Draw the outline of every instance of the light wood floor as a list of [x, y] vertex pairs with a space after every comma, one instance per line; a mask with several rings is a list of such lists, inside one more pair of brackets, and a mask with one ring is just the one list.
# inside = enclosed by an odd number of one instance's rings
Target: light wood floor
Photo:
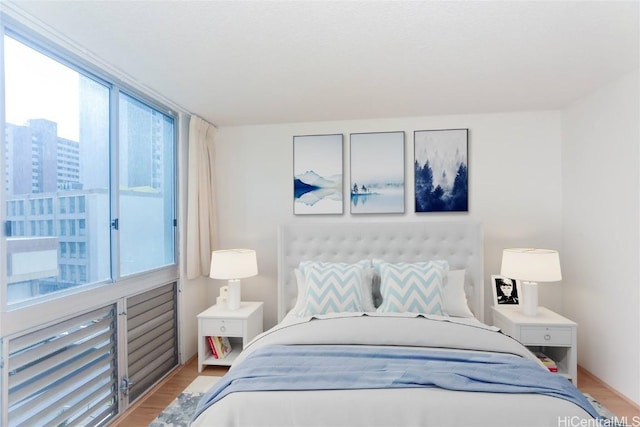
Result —
[[[163, 409], [167, 406], [199, 375], [221, 376], [228, 370], [222, 367], [207, 367], [200, 375], [197, 371], [197, 358], [194, 358], [178, 369], [158, 386], [115, 421], [114, 426], [125, 427], [137, 427], [148, 426]], [[581, 391], [588, 393], [608, 408], [618, 417], [626, 417], [628, 425], [637, 425], [640, 421], [640, 408], [624, 398], [586, 370], [579, 367], [578, 372], [579, 382], [578, 386]]]

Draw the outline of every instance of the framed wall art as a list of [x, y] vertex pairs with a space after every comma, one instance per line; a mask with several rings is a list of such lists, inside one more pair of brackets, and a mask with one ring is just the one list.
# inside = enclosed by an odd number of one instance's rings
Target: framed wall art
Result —
[[363, 133], [355, 133], [350, 135], [350, 168], [351, 174], [350, 189], [351, 214], [384, 213], [404, 213], [405, 207], [405, 135], [403, 131], [395, 132]]
[[493, 302], [494, 306], [499, 306], [507, 308], [512, 307], [522, 307], [522, 294], [520, 281], [502, 276], [498, 275], [492, 275], [491, 278], [493, 298]]
[[450, 129], [448, 130], [427, 130], [414, 132], [415, 206], [415, 212], [468, 212], [468, 129]]
[[338, 134], [327, 135], [293, 136], [294, 167], [294, 214], [343, 214], [343, 134]]

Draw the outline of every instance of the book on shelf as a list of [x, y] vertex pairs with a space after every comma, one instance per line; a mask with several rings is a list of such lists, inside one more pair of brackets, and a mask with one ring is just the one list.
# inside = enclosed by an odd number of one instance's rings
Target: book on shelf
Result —
[[538, 358], [547, 368], [550, 372], [558, 372], [558, 368], [556, 363], [553, 360], [543, 353], [539, 352], [534, 353]]
[[216, 351], [215, 344], [213, 338], [214, 337], [208, 336], [206, 338], [210, 349], [212, 354], [215, 359], [218, 359], [218, 355]]
[[228, 337], [213, 336], [212, 339], [215, 351], [215, 358], [221, 359], [228, 355], [231, 352], [232, 348]]

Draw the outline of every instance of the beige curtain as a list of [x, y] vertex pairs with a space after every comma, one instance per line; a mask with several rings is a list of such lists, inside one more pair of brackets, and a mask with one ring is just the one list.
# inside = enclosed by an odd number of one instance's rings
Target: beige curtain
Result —
[[216, 244], [217, 234], [216, 223], [214, 174], [214, 139], [216, 132], [216, 128], [199, 117], [191, 115], [189, 133], [187, 214], [186, 259], [186, 274], [188, 279], [194, 279], [201, 275], [208, 276], [209, 274], [211, 253]]

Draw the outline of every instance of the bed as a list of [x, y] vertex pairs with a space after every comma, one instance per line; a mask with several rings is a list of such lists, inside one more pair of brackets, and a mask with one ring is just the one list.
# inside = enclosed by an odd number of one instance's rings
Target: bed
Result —
[[525, 347], [484, 322], [483, 237], [481, 224], [471, 221], [423, 221], [395, 223], [299, 223], [280, 226], [278, 237], [278, 325], [255, 338], [238, 357], [229, 371], [200, 401], [192, 426], [261, 426], [554, 426], [596, 421], [597, 412], [569, 381], [548, 371]]

